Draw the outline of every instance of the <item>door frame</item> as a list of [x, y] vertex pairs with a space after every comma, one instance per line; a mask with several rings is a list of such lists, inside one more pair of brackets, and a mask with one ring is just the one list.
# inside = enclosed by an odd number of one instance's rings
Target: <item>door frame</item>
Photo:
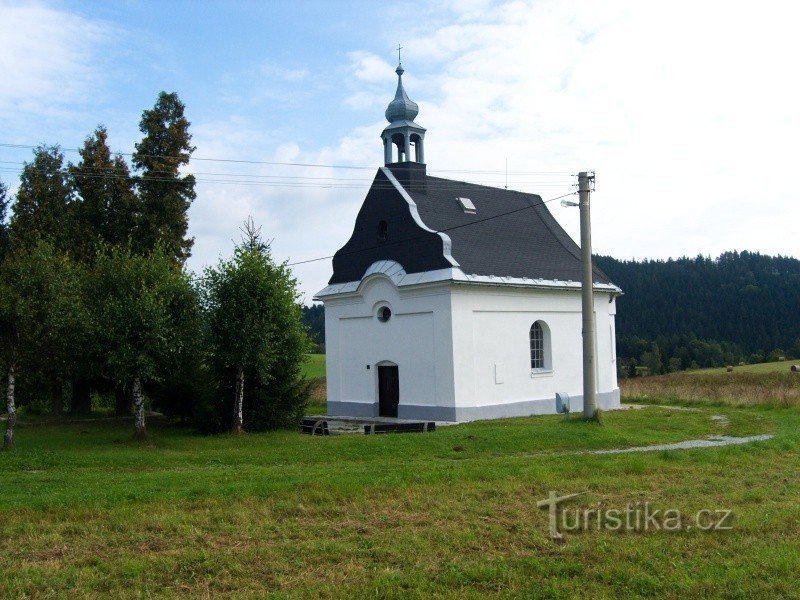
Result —
[[385, 360], [374, 363], [375, 379], [375, 402], [376, 410], [375, 412], [376, 416], [381, 416], [380, 401], [380, 371], [379, 367], [393, 367], [397, 368], [398, 376], [398, 416], [399, 414], [399, 407], [401, 402], [400, 391], [399, 365], [393, 361]]

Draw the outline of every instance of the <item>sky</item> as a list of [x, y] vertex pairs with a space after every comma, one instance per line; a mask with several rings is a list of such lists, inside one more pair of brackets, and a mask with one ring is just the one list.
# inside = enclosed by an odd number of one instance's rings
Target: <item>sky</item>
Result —
[[[152, 107], [160, 90], [176, 91], [185, 104], [196, 151], [189, 169], [198, 176], [197, 197], [189, 212], [189, 234], [196, 239], [188, 267], [196, 272], [230, 254], [245, 219], [252, 215], [279, 261], [297, 262], [331, 255], [349, 239], [356, 215], [383, 156], [380, 133], [386, 123], [383, 113], [396, 88], [397, 45], [401, 44], [406, 92], [421, 107], [417, 122], [427, 128], [425, 154], [430, 174], [538, 193], [545, 200], [572, 191], [578, 170], [596, 171], [592, 208], [594, 252], [624, 259], [711, 255], [734, 249], [800, 257], [800, 191], [793, 185], [800, 137], [800, 37], [796, 33], [800, 4], [787, 2], [495, 1], [488, 0], [376, 2], [372, 1], [198, 2], [132, 0], [100, 2], [0, 2], [0, 144], [17, 144], [24, 148], [0, 147], [0, 178], [14, 190], [23, 161], [31, 159], [30, 145], [61, 144], [68, 160], [99, 123], [106, 125], [113, 150], [129, 154], [141, 136], [137, 126], [143, 110]], [[328, 259], [293, 266], [306, 304], [328, 282], [332, 262]], [[548, 207], [573, 238], [578, 239], [578, 211], [551, 202]]]

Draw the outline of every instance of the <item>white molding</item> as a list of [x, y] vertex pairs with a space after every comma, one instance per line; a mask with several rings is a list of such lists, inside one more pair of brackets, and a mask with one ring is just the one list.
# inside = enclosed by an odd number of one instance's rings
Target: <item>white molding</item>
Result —
[[[372, 264], [367, 270], [362, 280], [329, 285], [315, 295], [312, 299], [319, 300], [334, 296], [357, 294], [368, 281], [377, 276], [387, 277], [398, 288], [445, 282], [451, 281], [458, 284], [536, 289], [550, 289], [579, 290], [582, 284], [578, 281], [568, 281], [476, 275], [467, 275], [459, 268], [451, 268], [408, 274], [398, 262], [389, 260], [382, 260]], [[620, 295], [621, 289], [611, 284], [594, 283], [594, 291]]]
[[444, 256], [453, 267], [458, 267], [459, 264], [452, 255], [452, 242], [449, 236], [444, 233], [435, 231], [426, 226], [419, 215], [417, 205], [408, 193], [399, 182], [389, 168], [385, 167], [380, 167], [380, 169], [408, 204], [410, 213], [417, 224], [422, 229], [431, 233], [436, 233], [443, 241], [443, 252]]

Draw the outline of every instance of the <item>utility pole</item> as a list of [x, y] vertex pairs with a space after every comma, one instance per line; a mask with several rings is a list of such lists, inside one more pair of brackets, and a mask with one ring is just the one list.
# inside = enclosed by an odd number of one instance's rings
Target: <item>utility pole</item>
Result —
[[583, 413], [585, 418], [594, 418], [596, 413], [596, 375], [595, 342], [595, 325], [593, 295], [593, 281], [590, 209], [590, 193], [594, 183], [594, 172], [580, 172], [578, 178], [582, 259], [582, 325], [583, 347]]

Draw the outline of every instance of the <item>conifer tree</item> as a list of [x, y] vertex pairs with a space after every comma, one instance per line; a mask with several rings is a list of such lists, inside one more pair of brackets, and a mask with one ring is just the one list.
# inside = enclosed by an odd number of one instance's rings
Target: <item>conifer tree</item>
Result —
[[84, 259], [91, 258], [99, 241], [111, 245], [125, 245], [136, 236], [136, 225], [140, 210], [128, 166], [120, 155], [113, 156], [107, 144], [107, 130], [101, 125], [87, 138], [79, 152], [81, 159], [78, 164], [69, 166], [77, 195], [75, 202], [75, 214], [77, 238], [77, 254]]
[[[259, 231], [249, 219], [244, 228], [244, 239], [235, 248], [233, 258], [206, 270], [203, 282], [203, 302], [207, 318], [212, 362], [223, 383], [221, 387], [233, 392], [232, 402], [223, 400], [219, 407], [232, 407], [232, 419], [222, 418], [219, 423], [229, 421], [231, 432], [242, 433], [246, 415], [250, 415], [253, 429], [266, 429], [283, 425], [301, 413], [309, 390], [300, 383], [300, 367], [310, 344], [301, 320], [296, 282], [286, 264], [274, 264], [268, 245], [262, 241]], [[232, 380], [236, 381], [233, 386], [227, 384]], [[249, 405], [244, 404], [247, 395]]]
[[137, 232], [141, 252], [147, 252], [160, 245], [165, 252], [181, 263], [190, 256], [193, 240], [186, 237], [188, 225], [187, 212], [192, 202], [196, 198], [194, 175], [180, 175], [180, 168], [188, 164], [194, 148], [191, 144], [190, 125], [184, 114], [185, 107], [176, 94], [161, 92], [154, 107], [144, 111], [140, 123], [140, 130], [144, 135], [133, 156], [133, 166], [141, 172], [135, 179], [141, 206], [140, 226]]
[[58, 251], [68, 251], [72, 248], [75, 236], [72, 208], [74, 193], [72, 182], [68, 172], [64, 168], [64, 157], [58, 146], [39, 146], [34, 151], [34, 160], [24, 165], [20, 178], [20, 185], [16, 195], [10, 226], [11, 233], [15, 246], [32, 248], [38, 240], [50, 241]]

